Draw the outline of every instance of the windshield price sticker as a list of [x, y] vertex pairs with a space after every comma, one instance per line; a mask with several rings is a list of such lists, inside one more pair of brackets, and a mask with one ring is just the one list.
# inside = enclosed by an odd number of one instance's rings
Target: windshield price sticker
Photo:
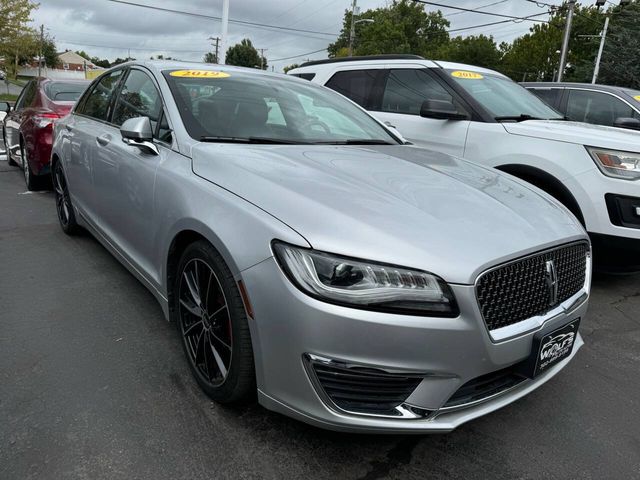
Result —
[[453, 71], [450, 75], [457, 78], [468, 79], [483, 79], [484, 77], [480, 74], [476, 72], [466, 71]]
[[181, 70], [179, 71], [174, 71], [170, 73], [170, 76], [176, 77], [191, 78], [225, 78], [230, 77], [229, 73], [217, 71], [199, 70]]
[[640, 102], [640, 95], [636, 95], [635, 97], [634, 95], [634, 99]]

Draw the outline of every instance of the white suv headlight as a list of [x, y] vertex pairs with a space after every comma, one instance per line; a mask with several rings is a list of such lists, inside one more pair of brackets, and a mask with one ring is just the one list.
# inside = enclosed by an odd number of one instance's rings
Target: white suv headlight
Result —
[[274, 241], [273, 248], [277, 260], [289, 279], [301, 290], [311, 296], [327, 302], [363, 309], [415, 315], [453, 317], [458, 315], [458, 308], [451, 290], [445, 281], [431, 273], [330, 254]]
[[586, 147], [589, 153], [603, 173], [607, 176], [629, 180], [636, 180], [640, 178], [640, 153], [601, 149], [594, 147]]

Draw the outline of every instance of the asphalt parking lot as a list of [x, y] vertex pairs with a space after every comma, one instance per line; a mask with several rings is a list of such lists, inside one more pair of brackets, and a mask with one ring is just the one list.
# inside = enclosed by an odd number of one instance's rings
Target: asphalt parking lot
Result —
[[417, 436], [348, 435], [323, 431], [270, 412], [257, 405], [236, 409], [224, 408], [209, 401], [192, 380], [173, 326], [165, 322], [154, 297], [90, 236], [69, 238], [58, 227], [52, 193], [26, 194], [21, 172], [0, 160], [0, 464], [0, 479], [220, 479], [224, 478], [357, 479], [548, 479], [640, 479], [640, 276], [596, 276], [589, 314], [580, 325], [586, 344], [567, 368], [531, 395], [495, 413], [465, 425], [449, 435]]

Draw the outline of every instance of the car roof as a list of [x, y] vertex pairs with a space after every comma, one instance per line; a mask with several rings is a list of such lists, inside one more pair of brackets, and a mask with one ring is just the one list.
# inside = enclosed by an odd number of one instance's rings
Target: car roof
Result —
[[618, 93], [625, 90], [623, 87], [611, 86], [607, 85], [586, 83], [572, 82], [521, 82], [521, 85], [527, 87], [534, 87], [557, 88], [586, 88], [594, 90], [613, 92]]
[[230, 73], [233, 72], [238, 72], [257, 75], [280, 78], [290, 78], [283, 74], [252, 68], [218, 64], [170, 60], [150, 60], [138, 61], [137, 60], [118, 65], [118, 67], [135, 66], [141, 66], [145, 67], [159, 75], [164, 71], [169, 70], [174, 70], [178, 69], [191, 70], [221, 71]]
[[396, 64], [401, 65], [413, 64], [420, 65], [430, 68], [455, 69], [470, 71], [479, 73], [490, 74], [506, 78], [506, 76], [496, 71], [481, 67], [466, 64], [436, 60], [425, 59], [416, 55], [374, 55], [370, 56], [364, 56], [348, 57], [337, 59], [330, 59], [308, 62], [286, 72], [290, 74], [307, 73], [331, 70], [339, 67], [342, 71], [345, 65], [371, 65], [381, 69], [381, 63], [392, 66]]

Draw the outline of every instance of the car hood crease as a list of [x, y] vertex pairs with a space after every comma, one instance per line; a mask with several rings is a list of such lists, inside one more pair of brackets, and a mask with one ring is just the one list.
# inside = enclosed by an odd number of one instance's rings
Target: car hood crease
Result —
[[193, 169], [196, 174], [255, 204], [300, 233], [315, 249], [430, 271], [453, 283], [471, 284], [481, 271], [496, 263], [552, 245], [562, 239], [569, 241], [585, 237], [583, 229], [563, 208], [546, 196], [497, 171], [476, 166], [467, 161], [409, 146], [254, 145], [199, 144], [192, 151]]

